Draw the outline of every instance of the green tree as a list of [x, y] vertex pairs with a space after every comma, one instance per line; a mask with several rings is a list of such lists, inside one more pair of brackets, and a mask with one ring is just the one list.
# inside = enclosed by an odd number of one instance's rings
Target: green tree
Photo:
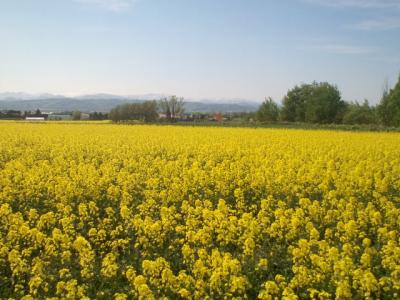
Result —
[[154, 101], [146, 101], [141, 104], [141, 107], [143, 119], [146, 122], [153, 122], [157, 120], [158, 118], [157, 106], [157, 102], [153, 100]]
[[305, 100], [308, 93], [309, 85], [303, 85], [301, 86], [296, 86], [291, 90], [289, 90], [287, 94], [283, 100], [283, 106], [281, 111], [282, 115], [282, 119], [285, 121], [294, 122], [305, 122]]
[[340, 123], [343, 110], [345, 106], [345, 102], [341, 98], [341, 94], [337, 87], [326, 82], [317, 83], [316, 81], [311, 84], [304, 84], [300, 86], [296, 86], [291, 90], [287, 94], [283, 100], [282, 115], [282, 119], [286, 121], [298, 122], [321, 123]]
[[81, 112], [79, 111], [74, 111], [72, 114], [72, 120], [81, 120]]
[[117, 106], [110, 111], [109, 117], [112, 121], [117, 122], [127, 120], [138, 120], [146, 122], [152, 122], [158, 119], [157, 107], [157, 103], [154, 101], [146, 101], [142, 103], [129, 103]]
[[261, 104], [257, 112], [257, 120], [261, 121], [262, 122], [275, 122], [278, 120], [279, 114], [279, 108], [277, 104], [275, 103], [271, 97], [267, 97], [269, 98], [265, 98], [264, 102]]
[[351, 103], [347, 106], [346, 111], [343, 117], [343, 123], [346, 124], [373, 124], [377, 123], [377, 119], [376, 112], [375, 108], [370, 106], [368, 102], [368, 100], [364, 100], [363, 104], [359, 104], [358, 102], [352, 103]]
[[380, 102], [378, 106], [378, 113], [381, 123], [387, 126], [393, 126], [400, 127], [400, 76], [398, 81], [394, 88], [390, 90], [387, 87], [384, 91]]

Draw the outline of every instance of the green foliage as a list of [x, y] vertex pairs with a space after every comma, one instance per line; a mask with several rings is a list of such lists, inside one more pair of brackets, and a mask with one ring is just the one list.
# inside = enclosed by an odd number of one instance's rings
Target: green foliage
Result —
[[94, 112], [90, 114], [90, 120], [107, 120], [108, 118], [108, 114], [106, 113], [98, 112]]
[[309, 86], [307, 85], [303, 85], [301, 86], [295, 86], [292, 90], [288, 91], [287, 95], [284, 97], [283, 101], [282, 114], [282, 118], [284, 121], [295, 122], [305, 122], [305, 98], [307, 97]]
[[378, 114], [381, 121], [385, 126], [393, 126], [400, 127], [400, 76], [398, 81], [394, 88], [389, 91], [386, 89], [383, 94], [380, 104], [378, 106]]
[[357, 124], [376, 124], [377, 122], [376, 110], [375, 108], [370, 106], [367, 100], [366, 99], [362, 105], [357, 102], [353, 103], [351, 103], [347, 106], [346, 111], [343, 117], [343, 123], [352, 125]]
[[265, 99], [265, 100], [260, 106], [257, 112], [257, 120], [263, 122], [275, 122], [278, 120], [279, 114], [279, 109], [278, 105], [274, 102], [272, 98], [271, 99], [270, 97]]
[[340, 92], [337, 87], [325, 82], [317, 83], [316, 81], [311, 84], [302, 84], [301, 86], [297, 86], [288, 92], [283, 101], [282, 118], [284, 121], [297, 122], [320, 123], [341, 123], [341, 116], [345, 107], [345, 102], [341, 98]]
[[158, 116], [157, 109], [157, 103], [154, 101], [146, 101], [142, 103], [133, 103], [120, 105], [111, 110], [109, 114], [110, 119], [115, 122], [127, 120], [140, 120], [146, 122], [151, 122], [157, 120]]
[[74, 111], [72, 114], [72, 120], [78, 121], [76, 120], [81, 120], [81, 112], [79, 111]]

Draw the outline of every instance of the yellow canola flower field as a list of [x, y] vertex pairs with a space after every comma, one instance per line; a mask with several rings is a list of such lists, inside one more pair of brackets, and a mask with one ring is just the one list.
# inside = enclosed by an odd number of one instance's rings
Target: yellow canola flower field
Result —
[[0, 122], [0, 299], [314, 299], [399, 299], [400, 293], [400, 135], [396, 133], [374, 133], [265, 129], [213, 128], [166, 126], [126, 126], [107, 124], [37, 124]]

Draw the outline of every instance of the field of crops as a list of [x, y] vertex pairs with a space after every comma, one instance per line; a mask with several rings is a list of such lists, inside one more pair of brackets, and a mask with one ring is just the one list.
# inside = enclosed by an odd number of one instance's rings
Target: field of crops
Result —
[[400, 296], [400, 133], [359, 133], [355, 132], [162, 126], [123, 126], [107, 124], [33, 124], [2, 122], [0, 126], [0, 299], [7, 299], [221, 299], [392, 299]]

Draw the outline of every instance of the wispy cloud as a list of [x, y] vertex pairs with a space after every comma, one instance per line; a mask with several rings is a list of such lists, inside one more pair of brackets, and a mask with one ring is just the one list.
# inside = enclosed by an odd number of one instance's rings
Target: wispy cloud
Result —
[[115, 12], [120, 12], [128, 10], [133, 7], [133, 5], [138, 1], [136, 0], [72, 0], [75, 2], [87, 5], [93, 5], [99, 7], [103, 9], [108, 10]]
[[400, 18], [383, 18], [385, 19], [380, 19], [366, 20], [350, 26], [353, 29], [369, 31], [382, 31], [398, 29], [400, 28]]
[[312, 4], [316, 4], [325, 6], [336, 7], [342, 7], [346, 8], [350, 7], [363, 8], [400, 8], [400, 0], [302, 0], [304, 1]]

